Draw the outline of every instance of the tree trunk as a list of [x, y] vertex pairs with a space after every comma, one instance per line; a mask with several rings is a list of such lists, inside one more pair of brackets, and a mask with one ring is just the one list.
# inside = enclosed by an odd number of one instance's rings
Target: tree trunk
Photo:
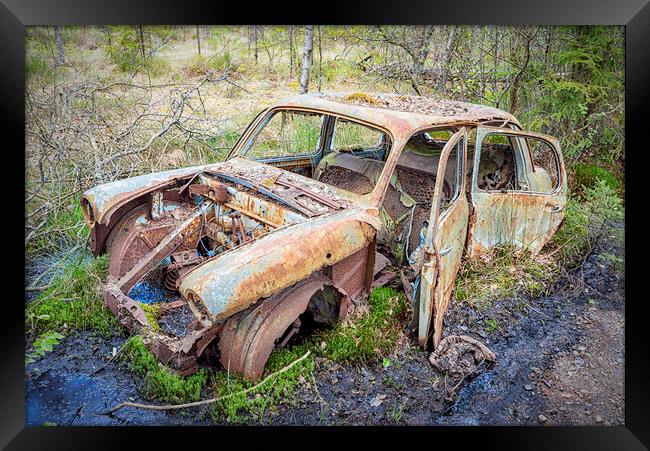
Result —
[[61, 28], [60, 26], [55, 26], [55, 35], [56, 51], [57, 49], [56, 56], [56, 66], [60, 66], [65, 63], [64, 48], [64, 42], [62, 37]]
[[418, 74], [421, 75], [423, 71], [425, 63], [430, 51], [430, 45], [431, 39], [433, 32], [433, 26], [428, 25], [424, 27], [420, 43], [418, 63], [420, 73]]
[[138, 25], [139, 34], [140, 46], [141, 55], [144, 60], [145, 57], [145, 50], [144, 43], [143, 30], [142, 25]]
[[294, 71], [294, 26], [290, 24], [289, 29], [289, 46], [290, 68], [290, 77], [293, 77]]
[[[526, 40], [524, 48], [524, 59], [523, 66], [520, 71], [516, 75], [512, 84], [510, 101], [510, 112], [515, 115], [518, 101], [519, 88], [520, 78], [527, 68], [530, 58], [530, 49], [531, 39], [527, 36], [523, 38]], [[518, 33], [516, 42], [520, 42], [519, 35]], [[515, 45], [515, 50], [516, 52], [517, 45]]]
[[253, 36], [254, 52], [254, 56], [256, 64], [258, 63], [258, 26], [254, 24], [253, 29]]
[[318, 92], [321, 92], [322, 80], [322, 42], [321, 25], [319, 25], [318, 28], [318, 35], [319, 57], [319, 69], [318, 88]]
[[498, 26], [494, 26], [495, 34], [495, 41], [494, 58], [493, 65], [494, 63], [493, 74], [493, 87], [494, 95], [495, 97], [498, 90], [498, 65], [499, 51], [500, 35]]
[[248, 55], [250, 58], [250, 54], [252, 42], [252, 32], [253, 26], [249, 26], [248, 29], [248, 37], [247, 41], [248, 47]]
[[197, 24], [196, 29], [197, 42], [198, 52], [199, 57], [201, 55], [201, 51], [200, 32], [200, 28]]
[[313, 25], [307, 25], [305, 28], [305, 32], [304, 45], [301, 69], [300, 86], [300, 93], [303, 94], [308, 92], [308, 88], [309, 82], [313, 48]]
[[451, 63], [454, 41], [456, 33], [456, 27], [452, 26], [450, 30], [444, 51], [443, 65], [437, 88], [439, 91], [443, 91], [446, 89], [446, 85], [448, 76], [450, 63]]

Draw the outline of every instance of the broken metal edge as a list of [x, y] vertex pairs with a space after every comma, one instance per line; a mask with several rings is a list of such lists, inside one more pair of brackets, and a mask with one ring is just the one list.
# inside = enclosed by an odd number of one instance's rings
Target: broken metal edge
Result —
[[197, 360], [210, 342], [214, 340], [223, 326], [222, 322], [194, 331], [185, 337], [175, 337], [162, 333], [153, 331], [140, 304], [121, 291], [116, 284], [113, 278], [109, 277], [109, 281], [102, 286], [102, 296], [108, 308], [116, 317], [121, 325], [134, 334], [140, 334], [144, 336], [143, 341], [147, 347], [158, 359], [162, 363], [177, 371], [179, 375], [186, 376], [194, 373], [199, 369]]

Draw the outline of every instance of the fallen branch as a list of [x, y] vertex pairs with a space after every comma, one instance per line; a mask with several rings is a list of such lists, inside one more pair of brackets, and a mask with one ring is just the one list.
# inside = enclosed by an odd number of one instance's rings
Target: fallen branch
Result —
[[131, 407], [152, 410], [171, 410], [194, 407], [213, 403], [227, 399], [238, 395], [242, 395], [255, 390], [266, 383], [273, 378], [287, 371], [297, 364], [305, 359], [310, 355], [309, 349], [304, 355], [276, 372], [269, 375], [259, 383], [254, 386], [241, 391], [222, 396], [189, 403], [172, 405], [154, 405], [129, 402], [123, 402], [115, 406], [106, 412], [102, 413], [102, 415], [108, 415], [121, 408], [126, 407]]

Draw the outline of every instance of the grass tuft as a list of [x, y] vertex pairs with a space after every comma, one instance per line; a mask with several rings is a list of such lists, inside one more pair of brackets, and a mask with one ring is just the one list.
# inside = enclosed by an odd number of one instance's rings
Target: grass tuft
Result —
[[75, 329], [84, 330], [92, 330], [106, 337], [110, 336], [120, 329], [116, 319], [105, 305], [99, 294], [99, 287], [107, 271], [108, 261], [106, 256], [95, 258], [89, 258], [81, 255], [77, 260], [67, 266], [60, 275], [56, 276], [48, 289], [44, 291], [31, 303], [26, 308], [25, 317], [27, 338], [29, 343], [32, 337], [51, 331], [57, 331], [63, 334]]
[[123, 353], [123, 357], [128, 363], [132, 371], [143, 378], [142, 394], [147, 398], [168, 403], [182, 403], [200, 400], [202, 390], [208, 379], [208, 370], [202, 369], [187, 377], [179, 376], [159, 362], [155, 355], [149, 351], [140, 336], [135, 336], [126, 342]]
[[517, 293], [525, 293], [535, 297], [543, 294], [549, 289], [558, 273], [558, 269], [552, 260], [541, 257], [532, 257], [528, 252], [521, 252], [511, 246], [502, 246], [495, 249], [491, 254], [475, 259], [468, 259], [464, 260], [455, 282], [455, 289], [454, 294], [457, 301], [466, 303], [480, 311], [488, 310], [494, 300], [512, 297]]

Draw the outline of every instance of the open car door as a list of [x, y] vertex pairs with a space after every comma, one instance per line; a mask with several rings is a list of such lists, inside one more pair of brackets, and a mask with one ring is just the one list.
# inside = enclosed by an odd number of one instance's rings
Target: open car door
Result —
[[[565, 168], [558, 139], [542, 134], [502, 128], [479, 127], [477, 131], [471, 189], [472, 214], [470, 220], [468, 242], [468, 254], [473, 256], [486, 252], [500, 245], [511, 245], [519, 249], [526, 249], [535, 255], [549, 241], [563, 220], [567, 194], [567, 184]], [[494, 184], [488, 182], [489, 165], [505, 161], [512, 161], [511, 169], [502, 167], [493, 171], [491, 177], [504, 178]]]
[[452, 293], [455, 276], [460, 266], [467, 234], [468, 216], [468, 203], [465, 186], [465, 175], [467, 140], [467, 130], [463, 128], [454, 134], [444, 147], [440, 157], [437, 174], [447, 174], [448, 165], [455, 165], [456, 180], [454, 192], [451, 199], [442, 199], [444, 177], [440, 176], [436, 178], [431, 212], [424, 244], [424, 261], [420, 276], [418, 323], [418, 341], [421, 346], [426, 347], [431, 337], [431, 323], [433, 322], [433, 338], [434, 348], [440, 343], [443, 316]]

